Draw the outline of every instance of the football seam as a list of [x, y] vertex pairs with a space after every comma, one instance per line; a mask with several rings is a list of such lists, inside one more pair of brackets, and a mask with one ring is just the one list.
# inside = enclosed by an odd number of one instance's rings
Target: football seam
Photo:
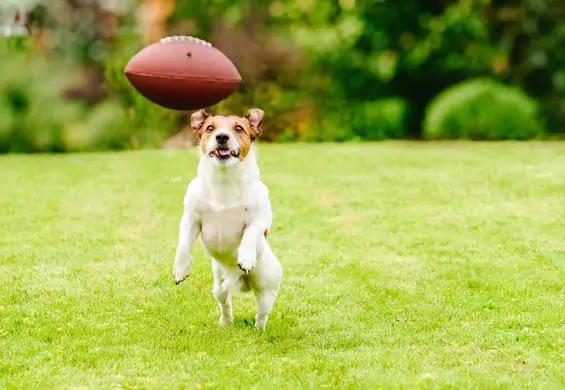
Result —
[[124, 73], [129, 74], [143, 76], [147, 76], [155, 78], [168, 79], [189, 80], [193, 80], [219, 82], [227, 83], [230, 82], [241, 82], [241, 78], [233, 79], [221, 79], [205, 77], [185, 76], [163, 75], [158, 75], [150, 73], [140, 72], [127, 71]]
[[211, 43], [195, 37], [189, 36], [170, 36], [160, 39], [160, 43], [165, 44], [176, 42], [181, 42], [188, 41], [190, 42], [199, 44], [206, 47], [213, 48], [214, 48], [212, 44]]

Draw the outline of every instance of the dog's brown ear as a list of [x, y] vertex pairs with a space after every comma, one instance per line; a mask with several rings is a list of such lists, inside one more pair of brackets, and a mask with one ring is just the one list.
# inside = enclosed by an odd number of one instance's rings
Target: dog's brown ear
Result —
[[256, 108], [254, 109], [250, 109], [245, 117], [247, 118], [251, 126], [251, 135], [253, 141], [260, 136], [262, 132], [262, 127], [261, 127], [264, 115], [264, 111], [260, 109]]
[[210, 115], [210, 114], [203, 109], [193, 113], [191, 116], [191, 126], [196, 135], [200, 138], [202, 132], [200, 131], [205, 121]]

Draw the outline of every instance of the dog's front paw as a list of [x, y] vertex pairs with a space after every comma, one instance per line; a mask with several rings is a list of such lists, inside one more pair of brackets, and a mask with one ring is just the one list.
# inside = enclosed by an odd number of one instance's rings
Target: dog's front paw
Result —
[[252, 270], [256, 263], [256, 257], [257, 259], [256, 251], [243, 249], [239, 249], [238, 260], [238, 265], [240, 269], [246, 273], [247, 273]]
[[192, 265], [191, 263], [179, 264], [175, 263], [173, 273], [174, 280], [177, 285], [186, 279], [190, 274], [192, 270]]

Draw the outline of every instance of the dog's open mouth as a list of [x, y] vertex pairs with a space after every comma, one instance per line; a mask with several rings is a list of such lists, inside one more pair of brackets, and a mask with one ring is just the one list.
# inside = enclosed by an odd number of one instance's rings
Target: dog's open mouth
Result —
[[209, 157], [212, 158], [216, 157], [220, 160], [226, 160], [232, 157], [236, 157], [236, 159], [239, 155], [240, 154], [226, 147], [220, 147], [215, 150], [209, 153]]

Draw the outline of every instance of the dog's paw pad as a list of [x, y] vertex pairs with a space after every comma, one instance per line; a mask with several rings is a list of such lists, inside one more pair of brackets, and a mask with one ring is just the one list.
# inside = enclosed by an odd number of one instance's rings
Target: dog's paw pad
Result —
[[246, 249], [240, 248], [238, 255], [238, 259], [237, 263], [239, 267], [243, 272], [247, 273], [253, 269], [256, 263], [257, 259], [257, 254], [255, 250]]
[[247, 273], [253, 268], [249, 265], [246, 265], [240, 262], [238, 262], [238, 267], [243, 271], [246, 273]]
[[177, 285], [184, 281], [190, 274], [192, 270], [191, 271], [191, 266], [185, 266], [183, 267], [175, 267], [173, 274], [173, 277], [176, 284]]

